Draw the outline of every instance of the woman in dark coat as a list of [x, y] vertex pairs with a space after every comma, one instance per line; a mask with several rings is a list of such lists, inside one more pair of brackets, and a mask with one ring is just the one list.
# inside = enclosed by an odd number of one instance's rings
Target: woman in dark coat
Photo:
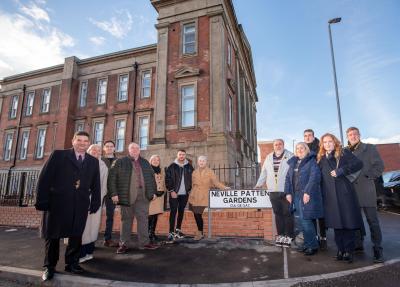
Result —
[[339, 141], [334, 135], [327, 133], [321, 137], [321, 143], [318, 155], [318, 160], [322, 175], [322, 192], [324, 201], [325, 219], [327, 228], [334, 228], [335, 240], [338, 250], [336, 260], [344, 260], [350, 263], [353, 261], [353, 254], [355, 246], [355, 231], [362, 228], [363, 224], [362, 218], [357, 196], [352, 184], [346, 176], [359, 171], [362, 167], [362, 162], [349, 151], [342, 148]]
[[285, 188], [286, 199], [291, 203], [294, 202], [295, 209], [298, 211], [300, 221], [304, 236], [304, 244], [301, 250], [306, 256], [314, 255], [318, 250], [318, 243], [316, 235], [316, 230], [313, 221], [315, 219], [323, 217], [323, 207], [321, 191], [320, 187], [321, 173], [316, 161], [316, 154], [310, 150], [306, 143], [301, 142], [296, 145], [295, 156], [288, 161], [289, 169], [286, 177]]

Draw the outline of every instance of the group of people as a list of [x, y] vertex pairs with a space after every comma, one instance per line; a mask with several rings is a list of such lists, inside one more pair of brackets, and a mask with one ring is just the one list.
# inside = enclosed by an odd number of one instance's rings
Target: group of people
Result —
[[280, 139], [273, 140], [273, 152], [266, 156], [256, 188], [266, 187], [270, 191], [270, 198], [275, 219], [277, 235], [275, 242], [276, 246], [290, 247], [297, 236], [302, 235], [304, 243], [297, 245], [297, 250], [308, 256], [316, 254], [319, 249], [323, 250], [327, 248], [326, 229], [330, 228], [334, 229], [334, 236], [337, 249], [336, 260], [348, 262], [353, 262], [355, 252], [364, 250], [363, 240], [366, 234], [362, 216], [363, 211], [369, 225], [373, 247], [373, 262], [378, 263], [383, 262], [382, 241], [382, 235], [377, 213], [377, 204], [374, 180], [380, 176], [384, 169], [383, 162], [374, 145], [361, 142], [359, 129], [355, 127], [349, 127], [346, 132], [348, 144], [345, 148], [334, 135], [329, 133], [324, 134], [319, 141], [314, 135], [313, 129], [304, 130], [304, 142], [297, 143], [293, 154], [284, 148], [284, 141]]
[[[178, 150], [176, 159], [165, 169], [161, 167], [160, 155], [152, 155], [148, 161], [140, 155], [140, 146], [133, 142], [128, 145], [128, 155], [119, 158], [115, 157], [115, 143], [110, 140], [104, 142], [102, 147], [96, 144], [90, 145], [89, 134], [83, 130], [74, 134], [72, 141], [72, 149], [54, 151], [40, 172], [35, 206], [37, 210], [43, 211], [42, 234], [45, 240], [45, 252], [43, 280], [51, 280], [54, 276], [55, 270], [59, 257], [59, 242], [61, 238], [66, 239], [67, 245], [65, 253], [65, 271], [76, 274], [84, 272], [80, 264], [93, 258], [93, 254], [101, 223], [101, 206], [104, 205], [106, 210], [106, 223], [103, 246], [108, 247], [117, 247], [116, 254], [123, 254], [128, 251], [131, 235], [133, 219], [136, 218], [137, 226], [138, 249], [158, 249], [156, 230], [158, 216], [164, 212], [164, 197], [168, 195], [170, 210], [168, 242], [172, 242], [176, 239], [185, 237], [181, 229], [187, 202], [194, 216], [198, 229], [194, 239], [200, 241], [203, 237], [203, 213], [208, 204], [208, 191], [213, 187], [223, 189], [227, 187], [218, 181], [212, 170], [207, 167], [207, 156], [199, 156], [196, 170], [186, 158], [186, 150]], [[119, 241], [113, 241], [112, 234], [116, 204], [120, 206], [121, 224]]]

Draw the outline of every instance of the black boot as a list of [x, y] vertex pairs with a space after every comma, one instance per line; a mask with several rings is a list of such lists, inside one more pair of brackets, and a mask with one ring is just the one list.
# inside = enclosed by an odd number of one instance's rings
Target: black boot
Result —
[[383, 263], [384, 261], [383, 255], [382, 248], [378, 248], [374, 247], [373, 250], [374, 255], [373, 262], [376, 263]]
[[353, 261], [353, 253], [351, 252], [346, 252], [344, 253], [343, 254], [343, 261], [347, 261], [348, 263], [352, 263]]
[[342, 251], [337, 251], [337, 256], [336, 254], [335, 258], [337, 261], [342, 261], [343, 259], [343, 255]]

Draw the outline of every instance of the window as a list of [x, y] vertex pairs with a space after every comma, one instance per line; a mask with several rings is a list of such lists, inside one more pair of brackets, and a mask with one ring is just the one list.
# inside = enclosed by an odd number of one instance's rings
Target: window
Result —
[[196, 24], [194, 23], [191, 23], [183, 25], [183, 42], [182, 40], [183, 46], [183, 54], [195, 54], [196, 52]]
[[35, 96], [34, 92], [29, 92], [27, 96], [27, 102], [26, 107], [25, 116], [28, 116], [32, 115], [33, 111], [34, 97]]
[[35, 153], [35, 157], [38, 159], [40, 159], [44, 157], [45, 140], [46, 134], [46, 128], [38, 128], [37, 144]]
[[94, 130], [93, 135], [94, 133], [93, 142], [95, 144], [99, 144], [101, 147], [103, 140], [104, 122], [102, 121], [98, 121], [94, 122]]
[[50, 100], [51, 93], [49, 88], [45, 89], [44, 88], [42, 95], [41, 109], [41, 113], [44, 113], [49, 112]]
[[82, 81], [84, 82], [81, 82], [80, 92], [79, 103], [79, 107], [85, 107], [87, 102], [87, 90], [88, 82], [86, 81]]
[[16, 118], [17, 114], [18, 106], [18, 102], [19, 96], [13, 96], [11, 100], [11, 102], [9, 116], [10, 119]]
[[121, 75], [119, 78], [119, 84], [118, 97], [118, 101], [127, 101], [128, 97], [128, 75]]
[[115, 139], [116, 137], [115, 143], [116, 141], [116, 152], [121, 152], [124, 150], [125, 140], [125, 133], [126, 121], [123, 119], [119, 119], [121, 120], [116, 120]]
[[29, 130], [26, 130], [22, 132], [22, 136], [20, 150], [19, 158], [22, 160], [25, 160], [27, 157], [28, 146], [29, 138]]
[[84, 123], [85, 125], [84, 121], [77, 121], [75, 124], [75, 132], [82, 131], [84, 131]]
[[13, 140], [13, 132], [9, 132], [5, 134], [4, 149], [3, 154], [3, 158], [5, 161], [9, 161], [11, 160], [11, 156]]
[[231, 66], [232, 62], [232, 47], [230, 42], [228, 40], [228, 44], [227, 59], [228, 65]]
[[98, 82], [97, 97], [97, 101], [96, 99], [97, 104], [105, 104], [106, 100], [107, 84], [107, 79], [100, 79]]
[[229, 94], [228, 99], [228, 131], [232, 131], [233, 125], [233, 109], [232, 102], [232, 98]]
[[142, 78], [141, 85], [142, 89], [141, 90], [141, 97], [144, 98], [149, 98], [151, 95], [151, 72], [149, 71], [144, 71], [142, 74]]
[[146, 148], [148, 144], [148, 140], [149, 124], [149, 117], [147, 116], [145, 117], [140, 117], [139, 120], [139, 143], [140, 149], [146, 149]]
[[195, 124], [195, 104], [194, 89], [195, 91], [194, 85], [189, 85], [185, 86], [181, 86], [181, 96], [182, 97], [181, 104], [181, 126], [184, 127], [193, 127]]

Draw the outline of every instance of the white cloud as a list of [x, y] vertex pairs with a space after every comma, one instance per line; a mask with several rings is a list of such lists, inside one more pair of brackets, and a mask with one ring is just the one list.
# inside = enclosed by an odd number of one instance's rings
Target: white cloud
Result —
[[94, 45], [99, 46], [103, 45], [106, 39], [104, 37], [98, 36], [92, 36], [94, 37], [90, 37], [89, 39]]
[[97, 27], [102, 30], [109, 33], [110, 34], [114, 37], [118, 39], [123, 39], [128, 33], [131, 30], [132, 26], [133, 20], [132, 16], [129, 11], [125, 10], [120, 10], [122, 11], [117, 11], [115, 16], [112, 16], [110, 20], [106, 21], [97, 21], [89, 17], [89, 21]]
[[20, 10], [20, 11], [34, 19], [34, 20], [39, 21], [44, 20], [42, 21], [50, 22], [50, 18], [47, 12], [43, 9], [39, 7], [34, 3], [30, 3], [30, 5], [28, 6], [21, 5]]
[[399, 135], [395, 135], [387, 138], [374, 138], [372, 137], [361, 140], [366, 143], [377, 144], [394, 143], [400, 143], [400, 133]]
[[0, 10], [0, 35], [2, 35], [2, 40], [0, 44], [0, 78], [14, 74], [59, 64], [63, 63], [66, 56], [65, 48], [74, 46], [75, 42], [73, 38], [47, 23], [51, 22], [43, 19], [46, 18], [38, 17], [46, 22], [38, 28], [37, 20], [18, 13], [14, 14], [8, 14]]

